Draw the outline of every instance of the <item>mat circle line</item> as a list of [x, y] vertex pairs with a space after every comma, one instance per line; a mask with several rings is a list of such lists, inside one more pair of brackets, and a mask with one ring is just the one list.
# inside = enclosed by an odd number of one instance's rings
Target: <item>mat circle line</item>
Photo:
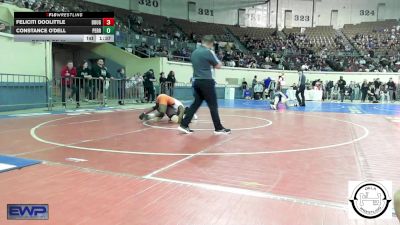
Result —
[[[365, 127], [361, 125], [348, 121], [338, 119], [330, 118], [314, 115], [308, 115], [291, 113], [287, 115], [315, 117], [327, 119], [345, 123], [361, 128], [364, 132], [363, 135], [353, 140], [348, 141], [336, 144], [313, 147], [293, 149], [278, 150], [272, 151], [263, 151], [241, 152], [216, 152], [212, 153], [208, 152], [197, 154], [200, 156], [230, 156], [251, 155], [274, 154], [289, 153], [310, 151], [323, 149], [327, 149], [342, 146], [352, 144], [366, 138], [369, 134], [369, 130]], [[179, 153], [157, 152], [131, 151], [125, 151], [109, 149], [105, 149], [88, 147], [84, 147], [59, 143], [46, 140], [36, 135], [36, 130], [45, 125], [53, 122], [65, 119], [72, 118], [70, 117], [64, 117], [62, 118], [56, 119], [44, 122], [37, 125], [30, 130], [31, 136], [36, 140], [40, 142], [52, 145], [74, 149], [90, 151], [104, 152], [124, 154], [147, 155], [170, 156], [189, 156], [194, 154], [192, 153]]]
[[[265, 124], [257, 126], [252, 127], [236, 128], [231, 129], [232, 131], [236, 131], [249, 130], [258, 129], [266, 127], [272, 125], [272, 121], [270, 120], [258, 117], [254, 117], [239, 115], [223, 115], [221, 116], [236, 117], [247, 118], [260, 120], [266, 122]], [[152, 125], [148, 124], [149, 121], [152, 121], [150, 120], [143, 122], [143, 125], [153, 128], [160, 129], [173, 130], [177, 130], [176, 127], [167, 127]], [[197, 131], [214, 131], [214, 129], [208, 128], [192, 128], [192, 130]]]

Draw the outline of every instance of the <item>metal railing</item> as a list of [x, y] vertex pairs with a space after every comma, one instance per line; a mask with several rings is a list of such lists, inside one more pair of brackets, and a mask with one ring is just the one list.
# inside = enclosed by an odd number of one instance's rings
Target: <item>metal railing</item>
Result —
[[82, 107], [94, 107], [119, 104], [129, 104], [149, 102], [154, 101], [158, 94], [163, 93], [173, 96], [174, 94], [175, 84], [171, 82], [165, 82], [161, 84], [155, 83], [149, 87], [143, 86], [143, 79], [140, 75], [124, 79], [106, 78], [94, 78], [88, 77], [84, 78], [78, 77], [58, 77], [51, 80], [44, 76], [34, 75], [0, 74], [0, 111], [9, 111], [36, 108], [46, 108], [50, 111], [54, 108], [60, 109], [60, 107], [67, 109]]
[[52, 99], [54, 105], [60, 105], [69, 108], [71, 104], [79, 107], [83, 104], [94, 104], [104, 106], [109, 102], [114, 102], [116, 101], [120, 104], [140, 102], [144, 102], [146, 94], [145, 93], [143, 83], [134, 78], [123, 79], [107, 78], [80, 78], [76, 77], [64, 78], [60, 78], [53, 79], [53, 94]]
[[180, 56], [176, 56], [172, 55], [168, 57], [169, 62], [170, 61], [181, 62], [191, 62], [191, 58], [190, 57]]
[[155, 100], [157, 95], [162, 93], [174, 96], [175, 85], [171, 82], [165, 82], [160, 84], [156, 83], [149, 87], [144, 86], [142, 76], [135, 76], [126, 79], [104, 78], [90, 78], [70, 77], [62, 78], [60, 77], [53, 79], [52, 84], [52, 98], [51, 96], [52, 105], [57, 106], [61, 106], [67, 108], [71, 108], [94, 105], [103, 106], [111, 104], [128, 104], [150, 102]]
[[39, 107], [48, 107], [49, 111], [51, 108], [50, 99], [51, 93], [50, 86], [48, 78], [46, 76], [32, 75], [6, 74], [0, 74], [0, 111], [5, 111], [25, 109]]
[[160, 90], [160, 94], [166, 94], [170, 96], [174, 96], [175, 83], [171, 82], [164, 82], [159, 84]]

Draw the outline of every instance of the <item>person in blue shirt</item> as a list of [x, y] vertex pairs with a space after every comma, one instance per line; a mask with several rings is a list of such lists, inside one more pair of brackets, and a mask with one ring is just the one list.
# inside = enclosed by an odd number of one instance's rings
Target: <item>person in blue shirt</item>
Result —
[[264, 80], [264, 85], [266, 89], [269, 88], [270, 83], [272, 79], [269, 77], [268, 78]]
[[244, 90], [244, 99], [249, 100], [251, 100], [251, 93], [249, 89], [248, 88]]
[[273, 90], [269, 87], [271, 83], [272, 80], [269, 76], [268, 78], [264, 80], [264, 86], [266, 91], [265, 92], [265, 97], [268, 98], [270, 97], [271, 98], [274, 96], [271, 96], [271, 94]]

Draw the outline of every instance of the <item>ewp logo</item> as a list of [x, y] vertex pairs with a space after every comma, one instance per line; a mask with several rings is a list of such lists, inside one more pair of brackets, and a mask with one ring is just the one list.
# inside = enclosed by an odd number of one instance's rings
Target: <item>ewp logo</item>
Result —
[[7, 207], [7, 219], [10, 220], [48, 220], [49, 214], [49, 209], [48, 204], [8, 204]]

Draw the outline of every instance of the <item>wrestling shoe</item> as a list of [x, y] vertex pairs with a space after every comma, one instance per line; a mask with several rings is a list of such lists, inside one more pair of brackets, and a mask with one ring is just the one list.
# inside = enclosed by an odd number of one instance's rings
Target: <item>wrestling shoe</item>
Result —
[[145, 116], [145, 113], [141, 113], [139, 117], [140, 120], [143, 120]]
[[219, 130], [214, 131], [214, 134], [218, 135], [223, 134], [230, 134], [231, 133], [231, 129], [224, 128]]
[[188, 134], [195, 132], [188, 127], [179, 126], [178, 129], [180, 131], [183, 133]]

